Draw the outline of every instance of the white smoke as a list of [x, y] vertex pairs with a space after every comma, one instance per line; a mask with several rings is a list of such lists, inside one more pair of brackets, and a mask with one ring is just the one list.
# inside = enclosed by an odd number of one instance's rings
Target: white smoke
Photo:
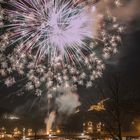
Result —
[[55, 107], [54, 109], [55, 111], [53, 111], [49, 114], [45, 120], [46, 127], [46, 131], [48, 135], [50, 131], [54, 122], [55, 122], [56, 116], [56, 112], [59, 114], [63, 114], [67, 116], [72, 115], [74, 113], [75, 113], [77, 107], [81, 105], [80, 100], [79, 102], [79, 97], [76, 93], [76, 87], [72, 86], [68, 85], [70, 84], [66, 84], [60, 87], [55, 87], [57, 88], [49, 92], [50, 93], [48, 94], [53, 96], [51, 97], [55, 99], [54, 105], [55, 103]]
[[80, 106], [81, 103], [80, 103], [78, 95], [77, 95], [74, 93], [70, 93], [72, 92], [65, 94], [56, 99], [56, 103], [58, 107], [58, 112], [60, 113], [64, 113], [68, 115], [69, 115], [73, 114], [76, 110], [77, 107]]
[[[79, 102], [79, 98], [76, 92], [76, 87], [74, 86], [70, 86], [67, 82], [67, 84], [62, 86], [58, 88], [57, 87], [56, 94], [57, 95], [59, 96], [55, 97], [55, 105], [56, 103], [58, 113], [62, 114], [60, 113], [62, 113], [69, 116], [70, 115], [74, 113], [77, 107], [81, 105], [80, 100]], [[58, 95], [59, 94], [61, 95]]]
[[[98, 3], [97, 7], [99, 8], [97, 8], [99, 12], [104, 13], [105, 13], [106, 9], [108, 9], [111, 14], [115, 17], [123, 22], [124, 22], [128, 21], [126, 22], [133, 20], [135, 18], [140, 17], [139, 7], [140, 3], [140, 0], [128, 0], [130, 1], [126, 0], [102, 0]], [[118, 5], [116, 7], [112, 7], [113, 5], [114, 4]]]
[[130, 0], [130, 1], [125, 3], [122, 7], [120, 7], [116, 10], [113, 11], [112, 9], [114, 16], [115, 16], [119, 19], [123, 21], [128, 21], [126, 22], [131, 21], [136, 18], [140, 16], [139, 8], [140, 2], [140, 0]]
[[49, 115], [49, 117], [45, 119], [46, 129], [46, 133], [49, 134], [53, 124], [55, 120], [55, 115], [56, 117], [55, 113], [56, 114], [53, 110]]

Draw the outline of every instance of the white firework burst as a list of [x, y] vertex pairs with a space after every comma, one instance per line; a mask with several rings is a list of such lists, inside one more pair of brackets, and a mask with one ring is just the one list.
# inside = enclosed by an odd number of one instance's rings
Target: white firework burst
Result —
[[[116, 18], [107, 14], [108, 15], [98, 14], [98, 21], [99, 19], [98, 36], [98, 41], [92, 34], [92, 24], [94, 24], [94, 20], [90, 19], [91, 15], [87, 13], [87, 8], [80, 3], [75, 6], [74, 7], [73, 2], [65, 2], [61, 0], [52, 1], [46, 0], [12, 0], [7, 4], [14, 7], [12, 8], [8, 7], [5, 9], [0, 9], [0, 22], [2, 27], [6, 27], [5, 35], [4, 33], [0, 39], [1, 43], [0, 54], [0, 58], [1, 65], [0, 74], [2, 78], [2, 82], [6, 84], [9, 87], [16, 83], [23, 85], [21, 90], [25, 90], [35, 91], [36, 96], [40, 96], [43, 92], [55, 90], [57, 88], [69, 85], [80, 85], [85, 86], [88, 88], [93, 86], [95, 80], [102, 76], [105, 66], [106, 59], [108, 59], [113, 55], [117, 53], [117, 48], [119, 43], [121, 39], [120, 34], [123, 30], [122, 26], [118, 24]], [[35, 66], [35, 60], [42, 60], [42, 61]], [[7, 53], [7, 49], [11, 48], [10, 49], [10, 53]], [[12, 48], [16, 48], [13, 50]]]
[[87, 11], [85, 7], [80, 4], [75, 7], [73, 1], [55, 0], [25, 0], [13, 0], [7, 3], [14, 8], [6, 9], [5, 13], [9, 19], [9, 24], [4, 27], [8, 27], [8, 31], [12, 33], [10, 37], [11, 42], [9, 45], [16, 44], [14, 43], [21, 42], [20, 45], [17, 46], [19, 51], [25, 53], [28, 51], [36, 50], [36, 60], [40, 60], [45, 56], [47, 56], [50, 65], [56, 58], [61, 58], [65, 64], [71, 61], [79, 61], [79, 56], [83, 60], [85, 56], [84, 51], [89, 51], [90, 49], [85, 41], [87, 38], [89, 39], [93, 38], [92, 31], [92, 27], [93, 21], [89, 11]]

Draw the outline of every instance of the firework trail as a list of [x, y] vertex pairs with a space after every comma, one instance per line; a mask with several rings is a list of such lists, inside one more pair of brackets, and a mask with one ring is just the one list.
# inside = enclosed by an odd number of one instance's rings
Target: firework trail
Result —
[[55, 120], [55, 115], [56, 117], [55, 112], [51, 112], [49, 115], [49, 117], [45, 120], [46, 126], [46, 132], [48, 136], [50, 133], [50, 131]]

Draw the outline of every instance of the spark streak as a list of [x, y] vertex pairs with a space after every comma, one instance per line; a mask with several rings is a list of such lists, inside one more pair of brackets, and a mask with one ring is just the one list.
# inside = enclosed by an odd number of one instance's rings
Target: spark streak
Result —
[[42, 58], [47, 56], [49, 64], [59, 57], [63, 60], [63, 63], [67, 63], [71, 62], [79, 63], [79, 57], [84, 61], [85, 55], [84, 51], [90, 51], [90, 49], [87, 45], [85, 41], [87, 39], [93, 39], [92, 31], [92, 27], [93, 21], [91, 16], [85, 8], [85, 7], [79, 4], [76, 7], [72, 1], [65, 2], [64, 0], [54, 0], [50, 1], [44, 0], [37, 0], [39, 1], [33, 0], [14, 0], [7, 3], [15, 9], [8, 9], [4, 12], [8, 15], [10, 23], [6, 26], [8, 27], [8, 31], [13, 32], [9, 40], [14, 40], [14, 43], [12, 41], [10, 45], [19, 42], [23, 42], [17, 46], [19, 51], [25, 53], [36, 49], [36, 58], [39, 62]]

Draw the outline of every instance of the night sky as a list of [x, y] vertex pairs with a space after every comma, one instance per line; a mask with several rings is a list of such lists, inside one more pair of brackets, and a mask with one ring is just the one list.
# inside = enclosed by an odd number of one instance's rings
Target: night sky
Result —
[[[67, 129], [73, 129], [73, 125], [76, 124], [75, 126], [75, 130], [79, 130], [81, 129], [82, 121], [85, 120], [89, 120], [94, 118], [92, 114], [93, 113], [85, 113], [87, 109], [88, 109], [90, 105], [95, 104], [106, 97], [106, 98], [110, 96], [106, 93], [103, 98], [99, 92], [98, 89], [104, 89], [104, 91], [108, 92], [108, 84], [113, 79], [111, 78], [118, 74], [121, 81], [121, 87], [122, 91], [121, 95], [122, 99], [125, 98], [129, 103], [129, 101], [133, 103], [133, 105], [129, 106], [129, 110], [133, 110], [135, 108], [136, 110], [133, 116], [130, 117], [132, 120], [134, 116], [135, 117], [139, 117], [140, 113], [138, 112], [140, 112], [139, 107], [140, 109], [140, 17], [135, 18], [131, 20], [133, 21], [129, 21], [129, 26], [126, 31], [122, 35], [122, 46], [123, 47], [119, 48], [119, 52], [118, 56], [114, 58], [111, 62], [107, 63], [107, 67], [104, 73], [102, 78], [98, 79], [93, 87], [89, 89], [87, 89], [84, 87], [78, 87], [78, 93], [82, 104], [80, 108], [81, 112], [77, 114], [75, 114], [70, 117], [66, 118], [65, 115], [62, 115], [64, 125], [67, 126]], [[40, 98], [33, 95], [28, 94], [23, 96], [15, 96], [14, 93], [18, 91], [18, 87], [16, 86], [9, 88], [1, 84], [0, 89], [0, 115], [2, 116], [5, 112], [18, 114], [21, 118], [23, 121], [23, 123], [20, 123], [20, 126], [25, 125], [28, 127], [27, 125], [31, 126], [34, 124], [37, 128], [38, 124], [40, 127], [44, 127], [44, 118], [46, 115], [46, 109], [41, 109], [44, 107], [44, 103], [40, 100]], [[130, 96], [130, 92], [135, 96]], [[60, 120], [63, 121], [61, 120], [61, 116], [60, 115]], [[17, 124], [19, 124], [18, 121]], [[134, 107], [137, 106], [136, 108]]]

